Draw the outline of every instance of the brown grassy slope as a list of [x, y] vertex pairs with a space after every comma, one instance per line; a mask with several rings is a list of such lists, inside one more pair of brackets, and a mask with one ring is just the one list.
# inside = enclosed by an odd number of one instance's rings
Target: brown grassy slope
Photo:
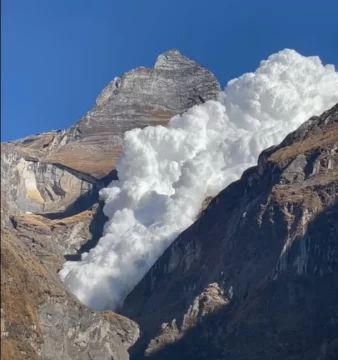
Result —
[[[1, 360], [39, 359], [37, 353], [42, 340], [42, 335], [36, 310], [41, 298], [51, 291], [51, 287], [47, 279], [46, 269], [40, 262], [28, 253], [23, 248], [12, 233], [5, 229], [1, 229], [1, 346]], [[54, 294], [58, 289], [53, 289]]]

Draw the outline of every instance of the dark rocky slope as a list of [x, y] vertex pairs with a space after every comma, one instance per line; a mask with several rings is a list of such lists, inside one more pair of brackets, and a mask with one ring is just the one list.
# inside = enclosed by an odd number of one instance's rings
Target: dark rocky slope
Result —
[[198, 220], [178, 237], [127, 298], [122, 309], [121, 313], [139, 323], [142, 335], [132, 350], [132, 360], [147, 357], [158, 359], [215, 359], [238, 360], [242, 359], [333, 360], [338, 358], [338, 104], [320, 117], [313, 117], [288, 137], [279, 145], [265, 150], [260, 156], [257, 166], [247, 170], [239, 181], [232, 184], [214, 198]]

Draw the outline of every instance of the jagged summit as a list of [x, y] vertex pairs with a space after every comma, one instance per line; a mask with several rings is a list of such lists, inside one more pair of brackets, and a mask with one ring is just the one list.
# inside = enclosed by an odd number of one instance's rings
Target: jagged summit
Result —
[[155, 69], [168, 70], [183, 70], [187, 68], [192, 67], [197, 65], [196, 62], [190, 59], [181, 53], [179, 50], [175, 49], [170, 49], [165, 52], [159, 55], [156, 60], [154, 67]]

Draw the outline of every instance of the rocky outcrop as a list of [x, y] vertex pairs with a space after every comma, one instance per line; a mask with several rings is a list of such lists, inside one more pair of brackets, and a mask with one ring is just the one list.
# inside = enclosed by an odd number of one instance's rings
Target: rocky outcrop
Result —
[[95, 246], [102, 233], [104, 224], [107, 220], [102, 211], [102, 205], [95, 204], [92, 208], [75, 215], [74, 216], [50, 219], [45, 216], [30, 214], [18, 214], [11, 217], [12, 224], [15, 230], [15, 234], [19, 237], [21, 242], [27, 246], [30, 252], [42, 259], [48, 267], [52, 267], [56, 273], [64, 262], [65, 258], [69, 260], [78, 260], [81, 254], [86, 251]]
[[10, 219], [12, 227], [5, 223], [1, 228], [1, 290], [1, 341], [1, 360], [24, 359], [55, 359], [64, 360], [68, 359], [87, 360], [129, 359], [128, 349], [139, 337], [139, 328], [137, 324], [122, 316], [109, 312], [101, 313], [95, 312], [84, 306], [64, 289], [57, 276], [57, 271], [67, 258], [74, 261], [89, 247], [94, 246], [101, 234], [103, 225], [106, 219], [102, 213], [102, 206], [95, 205], [89, 209], [73, 216], [60, 218], [60, 214], [54, 218], [27, 213], [14, 215]]
[[[37, 158], [26, 155], [22, 150], [20, 146], [15, 143], [2, 144], [1, 164], [2, 178], [2, 194], [5, 195], [11, 213], [15, 213], [19, 211], [41, 213], [60, 212], [64, 211], [74, 203], [97, 194], [98, 190], [103, 187], [104, 182], [90, 175], [78, 172], [74, 169], [39, 161]], [[77, 211], [80, 211], [79, 206]]]
[[121, 313], [140, 323], [142, 336], [132, 350], [132, 360], [147, 357], [158, 359], [289, 359], [319, 359], [332, 360], [338, 357], [338, 135], [338, 104], [321, 116], [312, 118], [291, 134], [279, 145], [268, 149], [261, 154], [257, 166], [247, 170], [240, 180], [230, 185], [212, 200], [196, 222], [179, 236], [125, 300]]
[[57, 252], [40, 254], [40, 258], [31, 252], [28, 246], [21, 243], [21, 239], [16, 234], [2, 228], [1, 235], [1, 290], [1, 359], [5, 360], [36, 359], [57, 359], [61, 360], [72, 359], [84, 360], [91, 359], [102, 360], [121, 359], [129, 359], [127, 350], [135, 342], [139, 335], [139, 329], [136, 323], [128, 319], [113, 313], [96, 313], [81, 304], [67, 292], [60, 283], [52, 266], [45, 266], [53, 263], [52, 259], [57, 257]]

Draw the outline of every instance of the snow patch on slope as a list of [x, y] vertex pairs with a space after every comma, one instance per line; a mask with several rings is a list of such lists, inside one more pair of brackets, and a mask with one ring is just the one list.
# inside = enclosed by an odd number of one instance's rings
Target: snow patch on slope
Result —
[[319, 115], [338, 101], [338, 74], [332, 65], [323, 66], [318, 57], [305, 57], [292, 50], [286, 49], [263, 60], [255, 73], [248, 73], [230, 82], [220, 96], [220, 102], [210, 101], [192, 108], [185, 114], [172, 118], [167, 127], [159, 126], [131, 130], [124, 135], [124, 152], [117, 164], [119, 179], [100, 191], [101, 198], [105, 200], [104, 212], [108, 217], [103, 236], [95, 248], [84, 254], [79, 262], [66, 262], [60, 272], [60, 276], [67, 288], [83, 302], [95, 309], [114, 309], [121, 304], [127, 295], [179, 234], [194, 222], [203, 201], [208, 196], [214, 196], [230, 183], [238, 179], [245, 169], [256, 164], [259, 153], [264, 149], [279, 142], [290, 132], [294, 130], [312, 115]]

